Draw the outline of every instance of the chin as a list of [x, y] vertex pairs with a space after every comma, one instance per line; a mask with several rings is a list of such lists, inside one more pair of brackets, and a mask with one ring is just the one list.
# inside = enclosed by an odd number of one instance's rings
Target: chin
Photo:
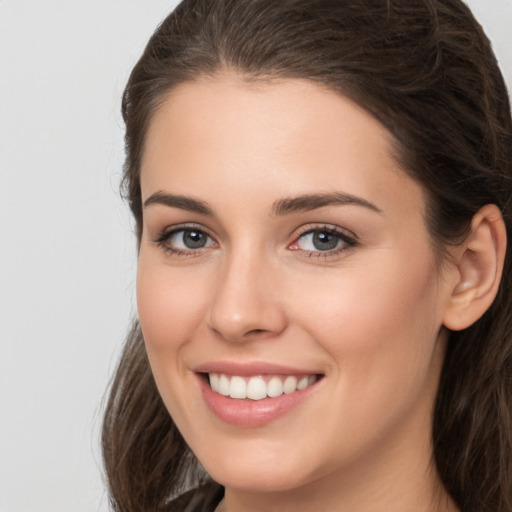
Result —
[[309, 483], [308, 479], [299, 474], [295, 471], [282, 468], [246, 467], [241, 468], [237, 466], [229, 468], [220, 467], [216, 466], [213, 471], [208, 474], [217, 482], [227, 488], [239, 490], [239, 491], [260, 493], [261, 492], [284, 492], [301, 487]]
[[306, 462], [307, 458], [299, 460], [294, 453], [293, 447], [288, 446], [284, 451], [278, 449], [266, 451], [260, 447], [259, 451], [255, 446], [253, 451], [249, 448], [243, 451], [239, 449], [226, 451], [224, 456], [217, 454], [200, 460], [204, 468], [214, 480], [225, 487], [248, 492], [283, 492], [299, 488], [314, 481], [319, 477], [320, 469], [313, 470], [316, 466], [313, 461]]

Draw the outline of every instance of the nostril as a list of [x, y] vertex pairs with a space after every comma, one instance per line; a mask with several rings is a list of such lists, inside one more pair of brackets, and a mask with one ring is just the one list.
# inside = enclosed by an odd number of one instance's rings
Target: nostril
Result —
[[268, 330], [264, 329], [251, 329], [246, 332], [242, 337], [242, 339], [248, 340], [253, 339], [262, 339], [267, 337], [272, 337], [272, 332]]

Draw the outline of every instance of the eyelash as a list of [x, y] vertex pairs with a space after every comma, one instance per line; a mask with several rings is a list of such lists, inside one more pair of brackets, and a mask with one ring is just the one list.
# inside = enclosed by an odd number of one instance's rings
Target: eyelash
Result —
[[352, 234], [350, 235], [346, 232], [334, 226], [322, 225], [321, 226], [309, 227], [304, 228], [294, 239], [294, 240], [289, 246], [296, 244], [299, 240], [307, 235], [315, 233], [321, 233], [334, 236], [343, 244], [341, 247], [330, 250], [323, 251], [319, 250], [314, 251], [297, 248], [298, 249], [291, 249], [299, 252], [305, 256], [311, 258], [320, 258], [327, 259], [330, 257], [335, 257], [357, 246], [359, 243], [356, 236]]
[[183, 250], [169, 245], [169, 240], [178, 233], [182, 232], [193, 231], [204, 235], [213, 240], [213, 239], [204, 229], [194, 225], [181, 225], [171, 229], [163, 230], [154, 241], [161, 248], [167, 253], [179, 257], [196, 257], [201, 255], [203, 251], [201, 249], [195, 249]]
[[[341, 247], [325, 251], [318, 250], [314, 251], [297, 248], [291, 250], [298, 252], [306, 257], [313, 258], [325, 258], [334, 257], [357, 246], [359, 243], [355, 235], [350, 235], [336, 227], [327, 225], [321, 225], [323, 226], [307, 227], [297, 234], [294, 239], [287, 247], [290, 247], [297, 243], [307, 235], [315, 233], [322, 233], [334, 236], [343, 244]], [[203, 254], [204, 247], [196, 249], [183, 250], [169, 245], [169, 240], [175, 235], [181, 232], [193, 231], [200, 234], [204, 235], [216, 243], [210, 235], [201, 227], [194, 225], [183, 225], [162, 231], [153, 241], [167, 253], [179, 257], [196, 257]]]

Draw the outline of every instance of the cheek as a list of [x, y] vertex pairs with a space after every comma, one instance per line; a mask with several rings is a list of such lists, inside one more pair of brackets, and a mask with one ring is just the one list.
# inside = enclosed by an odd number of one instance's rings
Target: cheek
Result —
[[188, 276], [183, 273], [179, 273], [163, 265], [152, 264], [141, 251], [137, 275], [137, 305], [140, 323], [149, 355], [154, 354], [174, 353], [190, 338], [199, 320], [203, 314], [201, 304], [203, 303], [202, 296], [205, 290], [197, 285], [198, 276]]
[[[397, 370], [403, 379], [412, 378], [415, 373], [428, 371], [428, 366], [441, 324], [439, 301], [436, 291], [436, 273], [425, 251], [407, 259], [379, 253], [377, 265], [370, 262], [357, 268], [348, 268], [331, 277], [329, 282], [321, 282], [307, 294], [289, 293], [296, 299], [296, 315], [303, 327], [324, 349], [330, 356], [334, 371], [350, 376], [355, 381], [364, 381], [367, 388], [373, 380], [378, 388], [383, 379], [397, 380]], [[347, 383], [346, 378], [339, 381]]]
[[137, 274], [137, 303], [139, 318], [149, 361], [156, 385], [167, 408], [181, 431], [186, 432], [193, 430], [187, 418], [195, 418], [194, 404], [183, 400], [187, 395], [187, 384], [190, 374], [183, 357], [188, 343], [194, 337], [204, 313], [202, 309], [204, 290], [195, 283], [197, 276], [188, 276], [182, 272], [178, 272], [146, 257], [141, 249]]
[[[351, 439], [355, 451], [359, 447], [376, 446], [407, 421], [422, 425], [418, 430], [424, 429], [423, 420], [431, 407], [437, 388], [443, 353], [437, 341], [440, 327], [438, 298], [435, 284], [436, 274], [427, 263], [417, 259], [413, 262], [397, 260], [394, 265], [389, 261], [385, 263], [387, 272], [371, 272], [369, 264], [363, 273], [353, 269], [336, 279], [332, 279], [329, 286], [315, 286], [308, 295], [302, 294], [302, 301], [296, 300], [295, 318], [300, 318], [301, 329], [309, 334], [328, 356], [330, 361], [331, 402], [337, 404], [323, 424], [326, 437], [330, 433], [335, 441], [326, 448], [325, 457], [336, 465], [340, 453], [350, 457], [354, 455], [342, 440]], [[321, 418], [323, 412], [320, 405], [316, 414]]]

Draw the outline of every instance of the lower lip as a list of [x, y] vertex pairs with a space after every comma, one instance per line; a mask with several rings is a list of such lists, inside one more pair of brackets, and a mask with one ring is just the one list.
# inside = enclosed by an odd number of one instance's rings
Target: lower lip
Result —
[[230, 424], [247, 427], [255, 427], [267, 424], [286, 414], [292, 409], [302, 403], [311, 393], [317, 387], [318, 381], [304, 389], [288, 394], [284, 394], [278, 397], [258, 400], [244, 399], [235, 399], [221, 395], [213, 391], [205, 380], [204, 375], [198, 375], [199, 380], [203, 397], [210, 410], [222, 421]]

